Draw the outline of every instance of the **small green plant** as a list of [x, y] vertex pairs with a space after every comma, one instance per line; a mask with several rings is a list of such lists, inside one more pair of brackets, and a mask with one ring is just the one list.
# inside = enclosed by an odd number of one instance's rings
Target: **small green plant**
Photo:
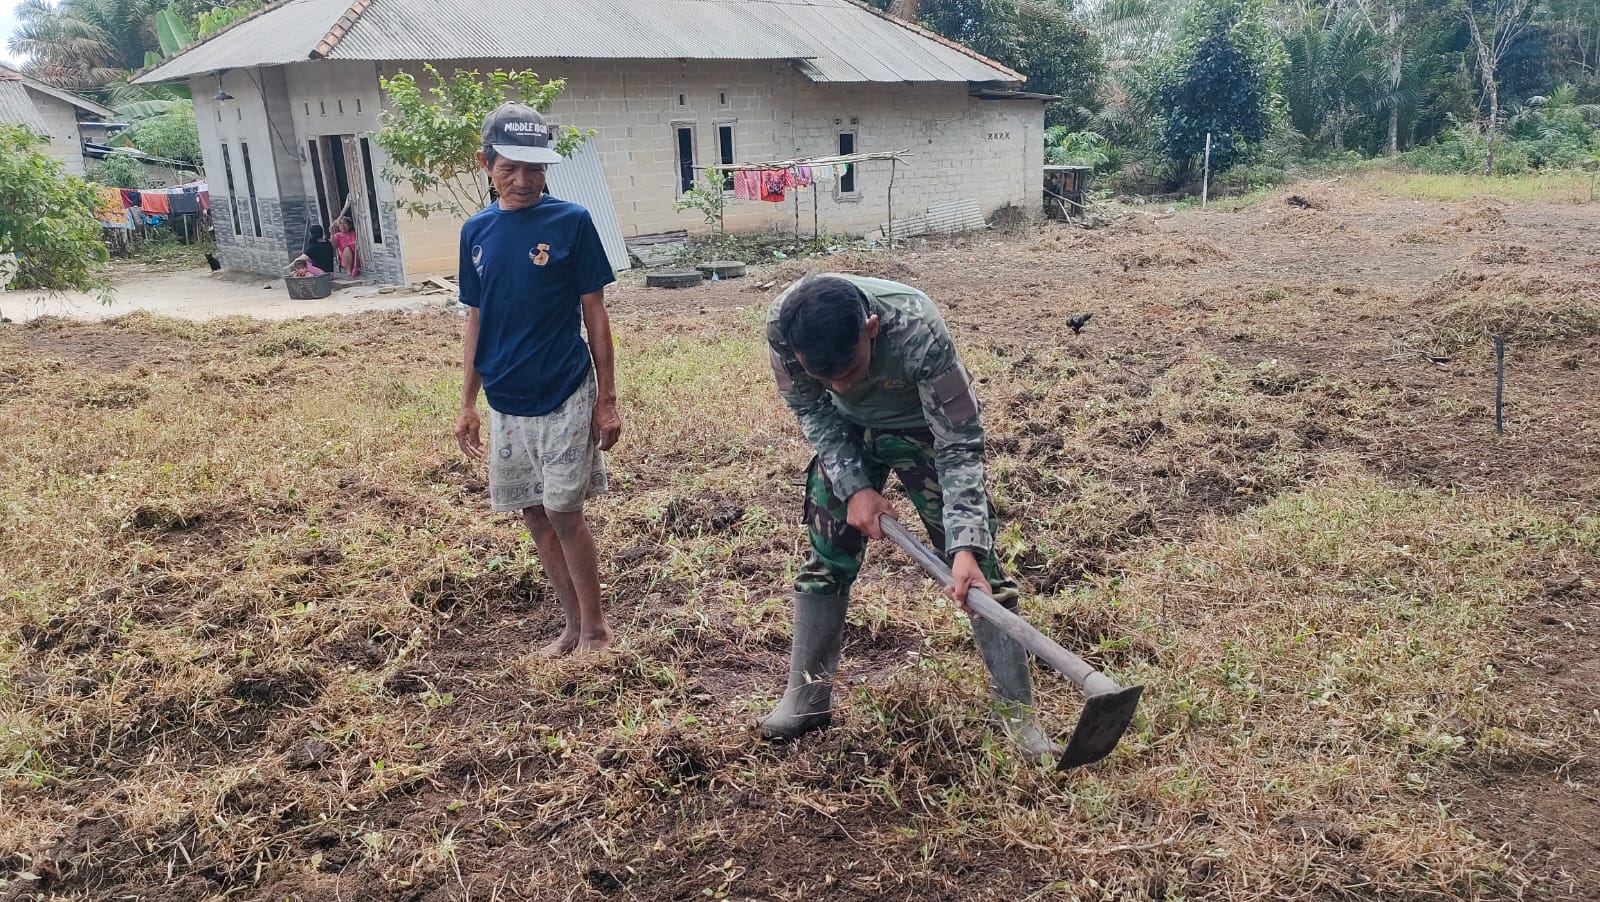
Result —
[[701, 213], [707, 225], [713, 227], [719, 236], [724, 230], [723, 223], [726, 201], [727, 179], [719, 170], [704, 167], [693, 186], [684, 192], [674, 204], [674, 209], [679, 212], [692, 209]]
[[1106, 138], [1094, 131], [1081, 131], [1073, 132], [1062, 126], [1052, 126], [1045, 130], [1046, 149], [1045, 154], [1046, 163], [1053, 165], [1082, 166], [1101, 169], [1111, 162], [1113, 150]]
[[[389, 106], [380, 115], [380, 128], [372, 138], [390, 158], [383, 168], [383, 177], [395, 185], [408, 185], [414, 196], [400, 198], [396, 205], [409, 215], [422, 219], [439, 212], [465, 216], [489, 206], [489, 187], [477, 162], [483, 119], [504, 101], [517, 100], [543, 113], [566, 88], [565, 79], [541, 80], [535, 72], [522, 70], [456, 71], [448, 79], [429, 63], [423, 69], [433, 84], [425, 90], [414, 75], [404, 72], [379, 80]], [[560, 126], [556, 150], [569, 157], [593, 131], [584, 132], [570, 126]]]

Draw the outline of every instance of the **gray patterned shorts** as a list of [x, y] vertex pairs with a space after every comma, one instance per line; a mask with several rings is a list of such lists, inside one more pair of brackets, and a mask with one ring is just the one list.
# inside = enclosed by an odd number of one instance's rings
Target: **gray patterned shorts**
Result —
[[557, 408], [544, 416], [522, 417], [503, 414], [491, 408], [489, 486], [491, 508], [497, 512], [511, 512], [541, 506], [556, 513], [581, 511], [584, 500], [607, 491], [608, 481], [602, 453], [598, 448], [593, 433], [592, 419], [598, 394], [596, 378], [592, 368], [586, 381]]

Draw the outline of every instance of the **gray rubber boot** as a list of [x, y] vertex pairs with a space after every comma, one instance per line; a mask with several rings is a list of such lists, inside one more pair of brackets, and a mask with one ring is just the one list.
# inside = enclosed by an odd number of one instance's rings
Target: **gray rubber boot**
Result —
[[1029, 660], [1026, 652], [1018, 643], [996, 626], [984, 619], [973, 619], [972, 626], [975, 640], [990, 675], [994, 714], [1006, 733], [1011, 737], [1027, 761], [1037, 761], [1046, 756], [1059, 757], [1065, 749], [1048, 737], [1038, 725], [1033, 700]]
[[784, 696], [770, 714], [756, 720], [754, 726], [767, 739], [791, 739], [810, 731], [828, 726], [831, 721], [832, 678], [838, 667], [848, 601], [847, 597], [796, 593], [789, 682]]

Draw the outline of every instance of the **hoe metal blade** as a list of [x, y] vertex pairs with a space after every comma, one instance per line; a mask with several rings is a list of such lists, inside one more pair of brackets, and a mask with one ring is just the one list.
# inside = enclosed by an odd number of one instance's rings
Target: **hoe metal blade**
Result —
[[[968, 594], [968, 604], [976, 613], [999, 627], [1031, 653], [1064, 675], [1087, 695], [1085, 706], [1057, 766], [1063, 770], [1095, 762], [1110, 754], [1132, 721], [1143, 690], [1142, 686], [1123, 687], [1093, 668], [1088, 662], [1068, 651], [983, 591], [975, 589]], [[953, 582], [951, 571], [944, 561], [916, 539], [905, 527], [892, 517], [883, 516], [879, 523], [886, 535], [930, 574], [948, 588]]]

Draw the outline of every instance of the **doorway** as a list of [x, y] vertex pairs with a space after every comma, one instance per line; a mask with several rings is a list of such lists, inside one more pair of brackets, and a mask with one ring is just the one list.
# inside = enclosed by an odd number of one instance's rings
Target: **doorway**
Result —
[[376, 181], [369, 139], [351, 134], [317, 136], [308, 141], [309, 158], [314, 178], [320, 221], [331, 233], [333, 220], [343, 216], [349, 218], [357, 236], [362, 275], [370, 272], [374, 259], [374, 246], [381, 248], [384, 239], [376, 194]]

